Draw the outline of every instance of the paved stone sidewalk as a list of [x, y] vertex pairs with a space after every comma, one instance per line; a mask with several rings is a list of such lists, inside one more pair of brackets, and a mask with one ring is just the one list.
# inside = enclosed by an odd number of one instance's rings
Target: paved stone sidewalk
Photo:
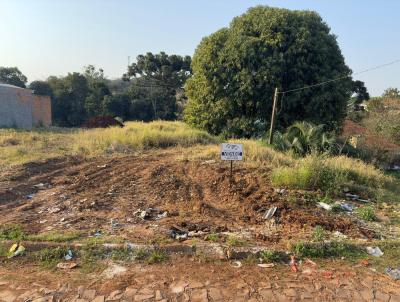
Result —
[[205, 282], [181, 280], [170, 282], [166, 280], [157, 280], [141, 285], [137, 282], [133, 285], [108, 292], [85, 287], [71, 288], [67, 283], [55, 289], [49, 289], [33, 284], [29, 286], [18, 285], [4, 280], [0, 281], [0, 302], [54, 302], [59, 301], [92, 302], [119, 301], [123, 302], [138, 301], [158, 301], [163, 302], [170, 301], [205, 302], [230, 301], [247, 301], [252, 302], [261, 301], [373, 301], [400, 302], [400, 291], [398, 285], [387, 282], [376, 280], [371, 277], [367, 277], [359, 282], [351, 279], [342, 282], [338, 279], [326, 280], [308, 280], [304, 278], [276, 280], [270, 282], [262, 281], [251, 284], [240, 278], [216, 282], [205, 281]]

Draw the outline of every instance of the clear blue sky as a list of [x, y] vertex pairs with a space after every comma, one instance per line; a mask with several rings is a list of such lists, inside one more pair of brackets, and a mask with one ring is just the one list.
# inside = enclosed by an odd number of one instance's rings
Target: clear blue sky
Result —
[[[113, 0], [0, 0], [0, 66], [18, 66], [22, 72], [28, 76], [29, 81], [46, 78], [50, 75], [63, 75], [73, 71], [81, 71], [84, 65], [92, 64], [98, 67], [102, 67], [109, 78], [120, 77], [126, 70], [128, 54], [133, 59], [139, 54], [149, 51], [154, 52], [164, 51], [184, 55], [192, 55], [201, 38], [223, 27], [227, 26], [232, 18], [245, 12], [248, 8], [259, 4], [294, 9], [305, 9], [317, 11], [330, 26], [333, 33], [337, 35], [339, 44], [347, 63], [354, 72], [395, 60], [400, 58], [400, 0], [285, 0], [252, 1], [238, 0], [148, 0], [137, 1]], [[357, 78], [363, 80], [372, 95], [379, 95], [388, 86], [400, 87], [400, 63], [388, 67], [361, 75]]]

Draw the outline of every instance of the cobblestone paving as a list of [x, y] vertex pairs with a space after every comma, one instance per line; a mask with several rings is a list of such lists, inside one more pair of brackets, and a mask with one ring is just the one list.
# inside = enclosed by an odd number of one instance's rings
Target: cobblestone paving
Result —
[[155, 276], [145, 280], [135, 279], [134, 284], [125, 286], [118, 290], [95, 289], [90, 287], [80, 286], [72, 288], [66, 283], [56, 288], [47, 288], [35, 283], [24, 285], [14, 283], [0, 278], [0, 302], [25, 302], [29, 301], [38, 302], [72, 301], [78, 302], [132, 301], [158, 301], [163, 302], [170, 301], [205, 302], [230, 301], [334, 301], [386, 301], [393, 302], [400, 301], [400, 289], [398, 284], [380, 277], [376, 278], [370, 275], [360, 280], [356, 278], [328, 279], [315, 279], [292, 276], [293, 277], [273, 278], [269, 281], [249, 282], [239, 276], [231, 280], [209, 281], [199, 281], [179, 279], [173, 281], [160, 279]]

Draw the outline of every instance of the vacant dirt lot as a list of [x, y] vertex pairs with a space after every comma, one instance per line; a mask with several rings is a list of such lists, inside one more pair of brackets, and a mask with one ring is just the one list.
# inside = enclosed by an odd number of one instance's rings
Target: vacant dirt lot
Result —
[[[287, 241], [307, 238], [313, 227], [320, 224], [327, 231], [339, 231], [353, 238], [372, 238], [375, 233], [360, 226], [345, 214], [333, 214], [317, 207], [311, 201], [316, 198], [317, 193], [293, 191], [279, 191], [269, 185], [268, 171], [236, 165], [233, 179], [231, 179], [228, 165], [220, 162], [208, 161], [181, 161], [176, 151], [160, 151], [138, 156], [131, 156], [109, 159], [104, 158], [86, 161], [74, 158], [49, 160], [41, 163], [28, 164], [16, 171], [9, 171], [0, 183], [0, 224], [15, 223], [22, 225], [28, 233], [38, 233], [57, 230], [76, 230], [88, 233], [98, 231], [123, 238], [132, 242], [146, 242], [164, 237], [168, 238], [171, 228], [175, 227], [184, 231], [211, 233], [230, 232], [259, 244], [286, 246]], [[272, 207], [278, 207], [274, 217], [266, 223], [263, 215]]]

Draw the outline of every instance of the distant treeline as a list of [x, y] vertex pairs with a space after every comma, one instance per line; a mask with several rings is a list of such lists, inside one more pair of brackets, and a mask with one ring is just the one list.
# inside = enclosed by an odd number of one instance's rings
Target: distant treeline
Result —
[[[53, 123], [57, 125], [70, 127], [79, 126], [88, 119], [95, 116], [109, 115], [127, 120], [137, 120], [148, 121], [160, 119], [167, 120], [174, 120], [181, 117], [186, 98], [183, 92], [183, 86], [186, 80], [191, 74], [190, 64], [192, 59], [188, 56], [168, 55], [163, 52], [156, 54], [148, 53], [144, 55], [139, 55], [136, 62], [129, 66], [128, 72], [119, 79], [111, 80], [106, 78], [102, 69], [97, 69], [92, 65], [87, 65], [82, 73], [76, 72], [70, 73], [64, 77], [51, 76], [45, 81], [33, 81], [28, 86], [36, 94], [50, 96], [52, 101]], [[0, 67], [0, 81], [21, 87], [26, 87], [27, 79], [16, 67], [10, 68]]]

